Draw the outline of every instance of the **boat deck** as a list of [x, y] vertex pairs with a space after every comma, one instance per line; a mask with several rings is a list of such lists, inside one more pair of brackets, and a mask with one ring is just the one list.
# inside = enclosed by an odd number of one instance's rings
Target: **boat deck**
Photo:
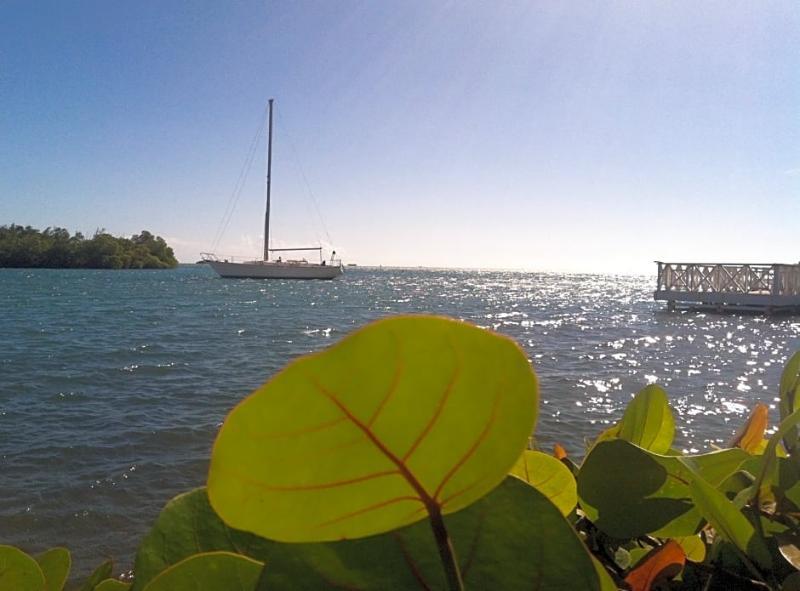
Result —
[[708, 308], [717, 310], [752, 311], [767, 313], [800, 313], [800, 264], [686, 263], [671, 263], [656, 261], [658, 268], [657, 287], [653, 297], [657, 300], [666, 301], [669, 310], [679, 307]]

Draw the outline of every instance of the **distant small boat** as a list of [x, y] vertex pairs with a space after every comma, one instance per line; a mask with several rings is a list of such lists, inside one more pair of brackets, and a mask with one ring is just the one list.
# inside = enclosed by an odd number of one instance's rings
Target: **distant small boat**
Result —
[[357, 267], [357, 264], [355, 263], [348, 263], [347, 266], [350, 267]]
[[[329, 261], [323, 260], [322, 247], [269, 248], [270, 202], [270, 191], [272, 156], [273, 114], [273, 99], [269, 99], [266, 186], [266, 204], [263, 259], [240, 262], [225, 259], [221, 260], [213, 253], [201, 253], [204, 262], [208, 264], [223, 278], [289, 279], [333, 279], [343, 273], [341, 260], [337, 258], [334, 250]], [[306, 251], [317, 251], [319, 255], [319, 262], [310, 262], [304, 258], [283, 260], [281, 255], [275, 260], [270, 260], [270, 254], [277, 252], [303, 252]]]

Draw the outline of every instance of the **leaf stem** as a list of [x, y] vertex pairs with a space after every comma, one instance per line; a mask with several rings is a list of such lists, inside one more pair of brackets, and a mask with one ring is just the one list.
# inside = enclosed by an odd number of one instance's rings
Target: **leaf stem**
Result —
[[449, 591], [464, 591], [462, 576], [455, 557], [455, 553], [444, 522], [440, 509], [438, 505], [428, 506], [429, 519], [436, 541], [440, 557], [446, 576]]

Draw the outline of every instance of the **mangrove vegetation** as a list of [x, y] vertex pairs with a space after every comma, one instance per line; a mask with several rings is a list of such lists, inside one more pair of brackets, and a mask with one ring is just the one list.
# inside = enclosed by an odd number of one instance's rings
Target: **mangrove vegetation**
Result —
[[104, 230], [97, 230], [89, 240], [79, 231], [72, 235], [66, 229], [49, 227], [42, 231], [31, 227], [12, 224], [0, 226], [0, 267], [31, 268], [86, 268], [109, 269], [158, 269], [173, 268], [178, 264], [173, 251], [162, 238], [145, 230], [128, 238], [112, 236]]

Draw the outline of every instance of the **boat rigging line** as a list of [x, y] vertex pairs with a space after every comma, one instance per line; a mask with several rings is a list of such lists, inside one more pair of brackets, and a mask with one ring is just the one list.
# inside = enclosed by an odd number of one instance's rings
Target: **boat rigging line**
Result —
[[287, 142], [294, 157], [295, 164], [305, 185], [309, 198], [313, 206], [314, 212], [321, 227], [328, 244], [332, 246], [333, 242], [329, 233], [327, 227], [321, 214], [320, 208], [311, 187], [304, 169], [302, 166], [296, 146], [283, 117], [279, 111], [276, 116], [282, 124], [282, 131], [286, 138]]
[[232, 192], [229, 198], [222, 218], [214, 235], [210, 252], [216, 252], [220, 242], [231, 220], [237, 204], [242, 192], [257, 152], [259, 141], [265, 126], [265, 117], [267, 110], [265, 109], [262, 114], [259, 125], [252, 139], [246, 155], [245, 161], [240, 171]]

